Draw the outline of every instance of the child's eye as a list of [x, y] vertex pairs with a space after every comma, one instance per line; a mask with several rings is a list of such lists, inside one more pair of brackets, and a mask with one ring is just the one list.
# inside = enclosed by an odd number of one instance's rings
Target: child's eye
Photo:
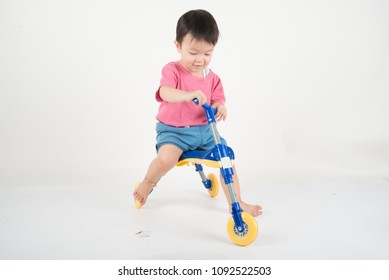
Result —
[[194, 53], [190, 52], [190, 55], [197, 55], [197, 53]]

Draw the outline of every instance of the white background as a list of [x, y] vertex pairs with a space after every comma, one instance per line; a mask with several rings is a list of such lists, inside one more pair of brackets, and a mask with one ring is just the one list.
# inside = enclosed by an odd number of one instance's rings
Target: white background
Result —
[[[155, 118], [158, 108], [154, 96], [159, 83], [161, 68], [168, 62], [180, 59], [173, 44], [177, 19], [186, 11], [196, 8], [208, 9], [217, 20], [221, 33], [211, 67], [222, 79], [227, 97], [228, 119], [219, 126], [221, 133], [235, 151], [240, 178], [248, 193], [255, 188], [269, 206], [282, 207], [291, 195], [301, 199], [308, 194], [294, 192], [290, 182], [307, 185], [314, 179], [317, 185], [307, 193], [313, 195], [328, 190], [335, 193], [324, 181], [348, 178], [357, 184], [337, 182], [344, 199], [359, 194], [352, 207], [362, 205], [366, 197], [371, 198], [369, 206], [360, 206], [373, 211], [366, 216], [384, 215], [383, 219], [370, 220], [372, 235], [366, 235], [373, 245], [366, 243], [357, 258], [371, 248], [368, 258], [387, 257], [387, 246], [381, 246], [375, 234], [384, 235], [388, 228], [387, 203], [389, 172], [389, 5], [387, 1], [368, 0], [352, 1], [180, 1], [176, 0], [132, 1], [37, 1], [1, 0], [0, 8], [0, 190], [4, 189], [0, 212], [4, 244], [26, 242], [25, 247], [16, 250], [11, 244], [1, 257], [26, 258], [91, 258], [101, 237], [96, 236], [81, 254], [57, 250], [50, 253], [50, 246], [59, 246], [54, 227], [45, 254], [19, 235], [32, 230], [39, 241], [44, 227], [35, 228], [37, 224], [33, 217], [44, 217], [56, 211], [69, 214], [68, 206], [89, 207], [84, 200], [95, 199], [87, 215], [93, 215], [95, 207], [103, 214], [104, 194], [92, 190], [109, 190], [131, 202], [130, 192], [135, 182], [142, 179], [149, 163], [155, 155]], [[192, 170], [183, 168], [166, 177], [165, 184], [186, 181], [195, 184]], [[338, 255], [329, 249], [323, 255], [307, 254], [299, 257], [349, 258], [346, 253]], [[293, 258], [292, 249], [289, 256], [269, 248], [269, 254], [261, 257]], [[107, 248], [95, 253], [97, 257], [118, 257]], [[276, 194], [262, 187], [281, 183]], [[309, 207], [321, 202], [325, 206], [328, 201], [317, 196]], [[31, 212], [29, 222], [17, 211]], [[43, 200], [50, 208], [33, 208]], [[74, 219], [81, 215], [75, 207], [70, 213]], [[80, 235], [70, 237], [69, 245], [80, 240]], [[375, 180], [375, 188], [369, 189], [369, 179]], [[69, 227], [60, 231], [68, 235], [73, 229]], [[65, 192], [69, 185], [76, 198]], [[128, 251], [123, 248], [120, 257], [126, 258]], [[345, 221], [354, 213], [345, 211]], [[196, 252], [188, 258], [204, 256]], [[299, 202], [292, 201], [291, 205], [298, 208]], [[295, 226], [294, 220], [285, 226]], [[172, 188], [161, 193], [168, 195]], [[282, 227], [273, 230], [280, 234]], [[156, 219], [153, 212], [145, 212]], [[46, 225], [43, 218], [38, 225]], [[153, 256], [164, 257], [153, 251]], [[145, 220], [138, 217], [137, 224]], [[353, 225], [358, 229], [359, 220]], [[333, 218], [338, 216], [334, 209]]]
[[219, 129], [235, 150], [239, 159], [240, 169], [247, 176], [268, 176], [292, 168], [308, 166], [315, 172], [338, 175], [389, 176], [389, 44], [389, 4], [385, 1], [242, 1], [238, 4], [234, 1], [186, 1], [2, 1], [0, 5], [0, 29], [1, 33], [0, 62], [0, 134], [0, 186], [20, 184], [92, 183], [117, 181], [122, 183], [141, 178], [154, 154], [154, 124], [158, 105], [154, 98], [160, 77], [160, 70], [167, 62], [179, 59], [173, 43], [176, 21], [181, 14], [192, 8], [208, 9], [218, 21], [221, 35], [211, 67], [222, 79], [228, 100], [229, 118]]

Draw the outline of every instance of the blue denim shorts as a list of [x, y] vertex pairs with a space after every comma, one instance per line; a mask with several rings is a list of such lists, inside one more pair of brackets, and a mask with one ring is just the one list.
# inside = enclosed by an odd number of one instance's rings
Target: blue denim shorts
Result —
[[[157, 142], [156, 147], [157, 151], [162, 146], [166, 144], [172, 144], [184, 151], [200, 149], [201, 150], [208, 150], [213, 148], [215, 144], [211, 129], [209, 125], [204, 125], [185, 127], [178, 127], [170, 126], [160, 122], [156, 123], [156, 130], [157, 134], [156, 139]], [[227, 144], [224, 138], [220, 137], [221, 142], [226, 145]]]

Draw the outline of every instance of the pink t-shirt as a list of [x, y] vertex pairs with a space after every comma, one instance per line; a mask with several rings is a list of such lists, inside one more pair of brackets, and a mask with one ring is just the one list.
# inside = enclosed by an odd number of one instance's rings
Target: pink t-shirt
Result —
[[[206, 95], [208, 103], [213, 104], [214, 102], [225, 103], [225, 99], [223, 87], [220, 79], [214, 72], [210, 71], [206, 78], [194, 76], [189, 72], [178, 62], [170, 62], [162, 70], [162, 77], [160, 82], [160, 86], [166, 86], [185, 91], [201, 90]], [[157, 120], [165, 124], [178, 127], [185, 126], [203, 125], [207, 123], [204, 110], [202, 107], [190, 102], [172, 103], [164, 101], [160, 96], [159, 89], [156, 93], [156, 101], [161, 102], [157, 116], [156, 115]]]

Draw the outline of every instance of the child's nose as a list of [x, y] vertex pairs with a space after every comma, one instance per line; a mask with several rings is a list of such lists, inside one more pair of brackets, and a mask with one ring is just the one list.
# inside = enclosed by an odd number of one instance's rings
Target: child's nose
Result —
[[203, 63], [205, 61], [203, 57], [201, 56], [197, 57], [196, 56], [195, 62], [198, 63]]

